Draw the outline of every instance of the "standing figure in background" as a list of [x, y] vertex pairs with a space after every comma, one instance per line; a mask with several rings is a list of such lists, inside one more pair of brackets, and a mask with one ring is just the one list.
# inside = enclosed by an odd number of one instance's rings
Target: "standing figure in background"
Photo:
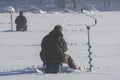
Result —
[[59, 66], [63, 64], [61, 63], [67, 63], [69, 66], [70, 67], [74, 69], [80, 70], [80, 67], [75, 64], [71, 56], [67, 54], [64, 53], [68, 50], [67, 45], [64, 38], [63, 37], [62, 30], [62, 26], [60, 25], [56, 25], [52, 31], [47, 35], [44, 37], [41, 43], [41, 50], [40, 54], [41, 60], [42, 60], [44, 65], [46, 66], [45, 68], [45, 72], [48, 73], [55, 73], [59, 72]]
[[16, 28], [16, 31], [27, 31], [27, 20], [25, 16], [24, 17], [22, 10], [19, 14], [20, 15], [16, 17], [18, 18], [15, 19]]

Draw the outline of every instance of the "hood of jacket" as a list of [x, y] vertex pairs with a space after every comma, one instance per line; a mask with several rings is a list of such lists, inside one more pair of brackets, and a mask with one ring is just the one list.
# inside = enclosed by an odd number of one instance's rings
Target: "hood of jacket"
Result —
[[49, 33], [50, 37], [63, 37], [63, 34], [62, 33], [55, 30], [53, 30]]

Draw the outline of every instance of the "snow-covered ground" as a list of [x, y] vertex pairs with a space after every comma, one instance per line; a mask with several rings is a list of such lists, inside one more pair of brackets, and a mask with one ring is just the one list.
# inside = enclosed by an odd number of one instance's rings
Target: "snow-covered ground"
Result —
[[[40, 60], [39, 53], [41, 49], [40, 45], [42, 38], [52, 30], [55, 25], [59, 24], [63, 26], [63, 33], [68, 45], [68, 49], [67, 54], [69, 54], [74, 58], [75, 62], [83, 68], [85, 67], [85, 68], [89, 67], [88, 62], [88, 53], [87, 48], [88, 50], [87, 41], [87, 31], [86, 26], [94, 23], [94, 20], [84, 15], [79, 12], [79, 9], [73, 10], [68, 9], [64, 10], [56, 10], [55, 11], [56, 7], [52, 10], [53, 6], [48, 9], [52, 9], [47, 11], [46, 7], [42, 7], [42, 8], [39, 13], [32, 13], [28, 12], [24, 14], [27, 18], [28, 22], [28, 31], [26, 32], [17, 32], [16, 33], [15, 28], [16, 30], [14, 21], [18, 13], [13, 13], [13, 32], [11, 31], [10, 18], [10, 14], [8, 13], [0, 13], [0, 72], [5, 72], [23, 70], [29, 67], [37, 66], [42, 65], [42, 61]], [[57, 80], [109, 80], [120, 80], [120, 75], [119, 77], [120, 71], [120, 53], [120, 36], [119, 38], [120, 30], [120, 20], [119, 15], [120, 17], [120, 11], [115, 11], [120, 9], [118, 6], [118, 8], [114, 7], [120, 5], [116, 3], [112, 3], [113, 6], [109, 7], [108, 11], [102, 11], [94, 10], [89, 12], [85, 11], [85, 13], [86, 13], [93, 16], [97, 18], [97, 25], [93, 27], [91, 27], [90, 33], [90, 37], [92, 48], [91, 47], [93, 61], [92, 62], [93, 65], [92, 72], [87, 72], [83, 71], [77, 72], [68, 73], [48, 74], [32, 73], [32, 74], [10, 75], [3, 75], [5, 76], [0, 75], [0, 80]], [[3, 11], [3, 7], [7, 8], [1, 4], [0, 11]]]
[[[80, 13], [63, 13], [41, 14], [25, 13], [26, 18], [27, 16], [28, 22], [28, 31], [26, 32], [16, 32], [15, 29], [15, 24], [13, 24], [14, 26], [14, 30], [15, 31], [11, 32], [10, 23], [10, 18], [9, 20], [10, 15], [7, 13], [1, 13], [0, 16], [0, 68], [0, 72], [8, 71], [13, 69], [21, 69], [27, 67], [42, 65], [42, 62], [39, 57], [39, 53], [41, 49], [40, 46], [41, 41], [43, 37], [51, 31], [56, 24], [61, 24], [63, 27], [63, 33], [68, 45], [68, 49], [67, 53], [71, 55], [75, 60], [75, 62], [83, 67], [89, 67], [88, 62], [88, 55], [87, 48], [88, 50], [87, 43], [87, 34], [86, 25], [93, 24], [93, 20], [86, 16]], [[30, 80], [57, 80], [87, 80], [119, 80], [120, 78], [119, 74], [120, 72], [120, 53], [120, 36], [119, 38], [120, 30], [120, 18], [119, 20], [120, 12], [118, 11], [114, 12], [95, 12], [89, 13], [91, 12], [87, 13], [96, 17], [98, 21], [97, 25], [91, 28], [90, 33], [92, 49], [92, 54], [93, 62], [92, 60], [93, 67], [93, 71], [91, 72], [87, 72], [81, 71], [78, 73], [67, 73], [51, 74], [47, 74], [43, 75], [35, 73], [33, 74], [14, 75], [4, 76], [0, 76], [0, 80]], [[15, 19], [18, 14], [19, 13], [14, 13], [13, 16], [13, 20]]]

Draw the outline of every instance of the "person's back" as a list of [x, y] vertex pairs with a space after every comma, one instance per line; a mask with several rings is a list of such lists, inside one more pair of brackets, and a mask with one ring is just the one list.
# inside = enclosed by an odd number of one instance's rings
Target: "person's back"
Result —
[[[47, 67], [49, 65], [50, 67], [50, 65], [55, 68], [56, 65], [57, 66], [56, 70], [63, 61], [64, 55], [64, 54], [61, 47], [62, 46], [61, 43], [62, 43], [61, 40], [63, 37], [62, 33], [58, 32], [60, 31], [52, 30], [48, 35], [43, 38], [41, 45], [42, 50], [41, 50], [40, 54], [41, 58], [45, 65], [46, 63]], [[53, 66], [54, 64], [55, 66]]]
[[[53, 62], [61, 62], [59, 61], [59, 58], [57, 58], [59, 56], [59, 54], [55, 54], [58, 53], [58, 50], [57, 50], [59, 47], [58, 47], [57, 43], [55, 43], [56, 42], [55, 39], [52, 37], [51, 38], [48, 36], [46, 38], [44, 38], [43, 42], [42, 42], [42, 48], [43, 50], [42, 50], [42, 53], [43, 51], [45, 52], [47, 57], [44, 57], [45, 60], [44, 63], [53, 63]], [[44, 50], [46, 50], [44, 51]], [[52, 45], [52, 46], [51, 46]], [[46, 51], [46, 52], [45, 51]], [[61, 59], [61, 58], [60, 59]]]
[[16, 31], [27, 31], [27, 20], [25, 16], [24, 17], [23, 12], [20, 12], [19, 16], [17, 16], [16, 20], [15, 18], [16, 27]]

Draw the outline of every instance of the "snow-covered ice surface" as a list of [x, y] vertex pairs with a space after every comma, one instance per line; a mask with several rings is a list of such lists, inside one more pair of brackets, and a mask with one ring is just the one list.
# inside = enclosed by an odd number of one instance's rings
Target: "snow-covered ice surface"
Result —
[[[94, 23], [94, 21], [86, 16], [80, 13], [64, 13], [56, 12], [54, 13], [41, 14], [25, 13], [25, 15], [28, 20], [28, 31], [26, 32], [16, 32], [15, 29], [15, 24], [13, 24], [14, 28], [14, 32], [11, 32], [10, 23], [10, 18], [9, 20], [10, 15], [7, 13], [0, 13], [0, 72], [10, 71], [11, 70], [22, 69], [28, 67], [42, 65], [42, 62], [39, 57], [39, 53], [41, 49], [40, 46], [41, 41], [43, 37], [51, 31], [56, 24], [61, 24], [63, 27], [63, 33], [68, 45], [68, 49], [67, 53], [71, 55], [74, 59], [77, 64], [82, 66], [83, 67], [85, 66], [86, 68], [89, 67], [88, 62], [88, 53], [87, 48], [88, 50], [87, 41], [87, 33], [86, 26]], [[0, 76], [0, 80], [120, 80], [120, 75], [119, 77], [120, 71], [120, 41], [120, 36], [119, 38], [120, 32], [120, 20], [119, 15], [120, 17], [120, 12], [118, 11], [104, 12], [95, 12], [89, 13], [91, 12], [87, 13], [96, 17], [98, 21], [97, 25], [91, 28], [90, 33], [91, 42], [92, 48], [92, 54], [93, 62], [92, 60], [93, 67], [93, 71], [91, 72], [80, 71], [79, 73], [68, 73], [48, 74], [41, 74], [37, 73], [29, 74], [14, 75]], [[15, 19], [18, 14], [19, 13], [13, 13], [13, 20]]]

